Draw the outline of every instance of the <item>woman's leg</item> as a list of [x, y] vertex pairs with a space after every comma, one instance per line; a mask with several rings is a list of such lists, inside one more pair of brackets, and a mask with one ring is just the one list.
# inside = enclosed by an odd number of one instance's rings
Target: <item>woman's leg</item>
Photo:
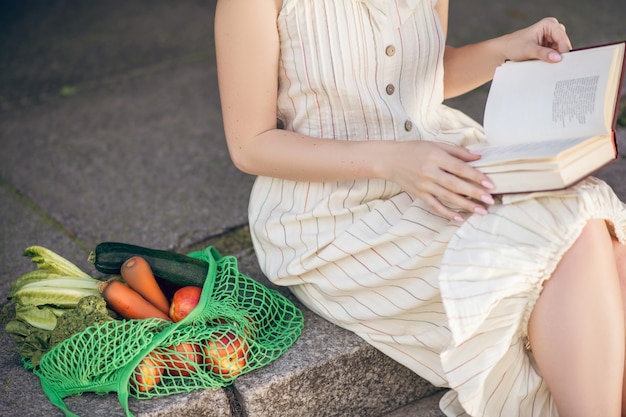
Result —
[[[625, 305], [625, 310], [624, 312], [626, 317], [626, 250], [626, 245], [621, 244], [615, 239], [613, 239], [613, 246], [616, 263], [621, 286], [621, 291], [624, 307]], [[624, 374], [622, 390], [622, 415], [626, 417], [626, 369], [625, 367]], [[626, 319], [625, 317], [625, 322], [626, 324]]]
[[552, 277], [546, 282], [529, 321], [529, 335], [534, 356], [540, 371], [549, 387], [561, 417], [592, 416], [616, 417], [621, 415], [622, 387], [624, 372], [625, 338], [624, 310], [614, 252], [611, 239], [603, 220], [590, 220], [579, 238], [562, 259]]

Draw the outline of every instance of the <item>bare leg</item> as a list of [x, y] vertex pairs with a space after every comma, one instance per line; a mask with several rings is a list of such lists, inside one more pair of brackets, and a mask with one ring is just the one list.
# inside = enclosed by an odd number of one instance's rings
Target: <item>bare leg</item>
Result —
[[532, 313], [529, 324], [529, 335], [533, 351], [539, 370], [550, 388], [561, 417], [592, 416], [616, 417], [621, 415], [622, 390], [625, 348], [624, 310], [613, 248], [605, 223], [601, 220], [593, 220], [588, 223], [580, 237], [565, 255], [551, 278], [547, 281]]
[[[624, 306], [626, 306], [626, 245], [622, 245], [615, 239], [613, 239], [613, 246], [616, 263], [621, 286], [621, 292]], [[622, 391], [622, 416], [626, 416], [626, 367], [624, 373]], [[626, 307], [624, 312], [626, 316]], [[626, 317], [625, 322], [626, 324]]]

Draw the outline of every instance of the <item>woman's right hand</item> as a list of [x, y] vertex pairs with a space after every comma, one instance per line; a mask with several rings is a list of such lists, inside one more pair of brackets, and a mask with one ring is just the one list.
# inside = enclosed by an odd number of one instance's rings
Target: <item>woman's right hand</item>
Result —
[[479, 214], [487, 214], [486, 206], [495, 203], [489, 191], [494, 186], [486, 175], [471, 166], [467, 162], [480, 159], [480, 155], [459, 146], [444, 143], [421, 141], [394, 142], [395, 150], [390, 153], [382, 168], [384, 172], [383, 176], [387, 179], [394, 182], [410, 193], [422, 200], [437, 213], [447, 218], [459, 221], [464, 220], [457, 210], [460, 209]]

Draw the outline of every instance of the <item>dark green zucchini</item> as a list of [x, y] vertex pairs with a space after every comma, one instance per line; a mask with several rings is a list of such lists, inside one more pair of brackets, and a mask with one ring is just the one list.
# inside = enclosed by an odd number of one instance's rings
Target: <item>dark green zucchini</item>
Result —
[[209, 268], [208, 262], [171, 251], [153, 249], [140, 246], [116, 242], [102, 242], [97, 245], [94, 251], [90, 253], [88, 261], [93, 264], [98, 271], [107, 274], [119, 274], [123, 263], [128, 259], [134, 256], [143, 257], [149, 264], [155, 276], [179, 287], [188, 286], [203, 287]]

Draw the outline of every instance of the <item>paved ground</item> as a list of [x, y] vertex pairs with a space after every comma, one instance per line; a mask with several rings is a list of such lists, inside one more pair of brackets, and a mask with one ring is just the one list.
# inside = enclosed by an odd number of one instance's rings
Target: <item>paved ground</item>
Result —
[[[237, 255], [243, 271], [267, 284], [256, 265], [245, 226], [247, 197], [253, 178], [237, 171], [231, 164], [224, 143], [217, 90], [212, 25], [215, 1], [115, 0], [88, 2], [77, 0], [0, 0], [0, 265], [1, 328], [12, 314], [12, 306], [3, 301], [13, 280], [33, 267], [21, 254], [23, 248], [36, 243], [53, 249], [95, 275], [85, 258], [98, 242], [114, 240], [158, 248], [185, 251], [213, 244], [224, 253]], [[172, 415], [259, 416], [384, 416], [438, 416], [435, 397], [417, 401], [433, 392], [430, 386], [352, 336], [305, 311], [307, 325], [302, 337], [284, 357], [267, 368], [241, 378], [230, 389], [205, 391], [131, 405], [137, 415], [163, 416]], [[626, 39], [626, 2], [620, 0], [529, 2], [468, 0], [452, 3], [450, 40], [453, 45], [474, 41], [522, 27], [545, 15], [555, 15], [565, 23], [576, 47]], [[35, 377], [22, 368], [11, 337], [0, 331], [0, 415], [47, 416], [61, 415], [46, 401]], [[84, 416], [121, 415], [114, 396], [99, 397], [86, 395], [68, 400], [74, 410]], [[451, 102], [481, 121], [486, 87]], [[622, 159], [600, 173], [626, 199], [626, 166]], [[619, 137], [624, 144], [626, 130]]]

